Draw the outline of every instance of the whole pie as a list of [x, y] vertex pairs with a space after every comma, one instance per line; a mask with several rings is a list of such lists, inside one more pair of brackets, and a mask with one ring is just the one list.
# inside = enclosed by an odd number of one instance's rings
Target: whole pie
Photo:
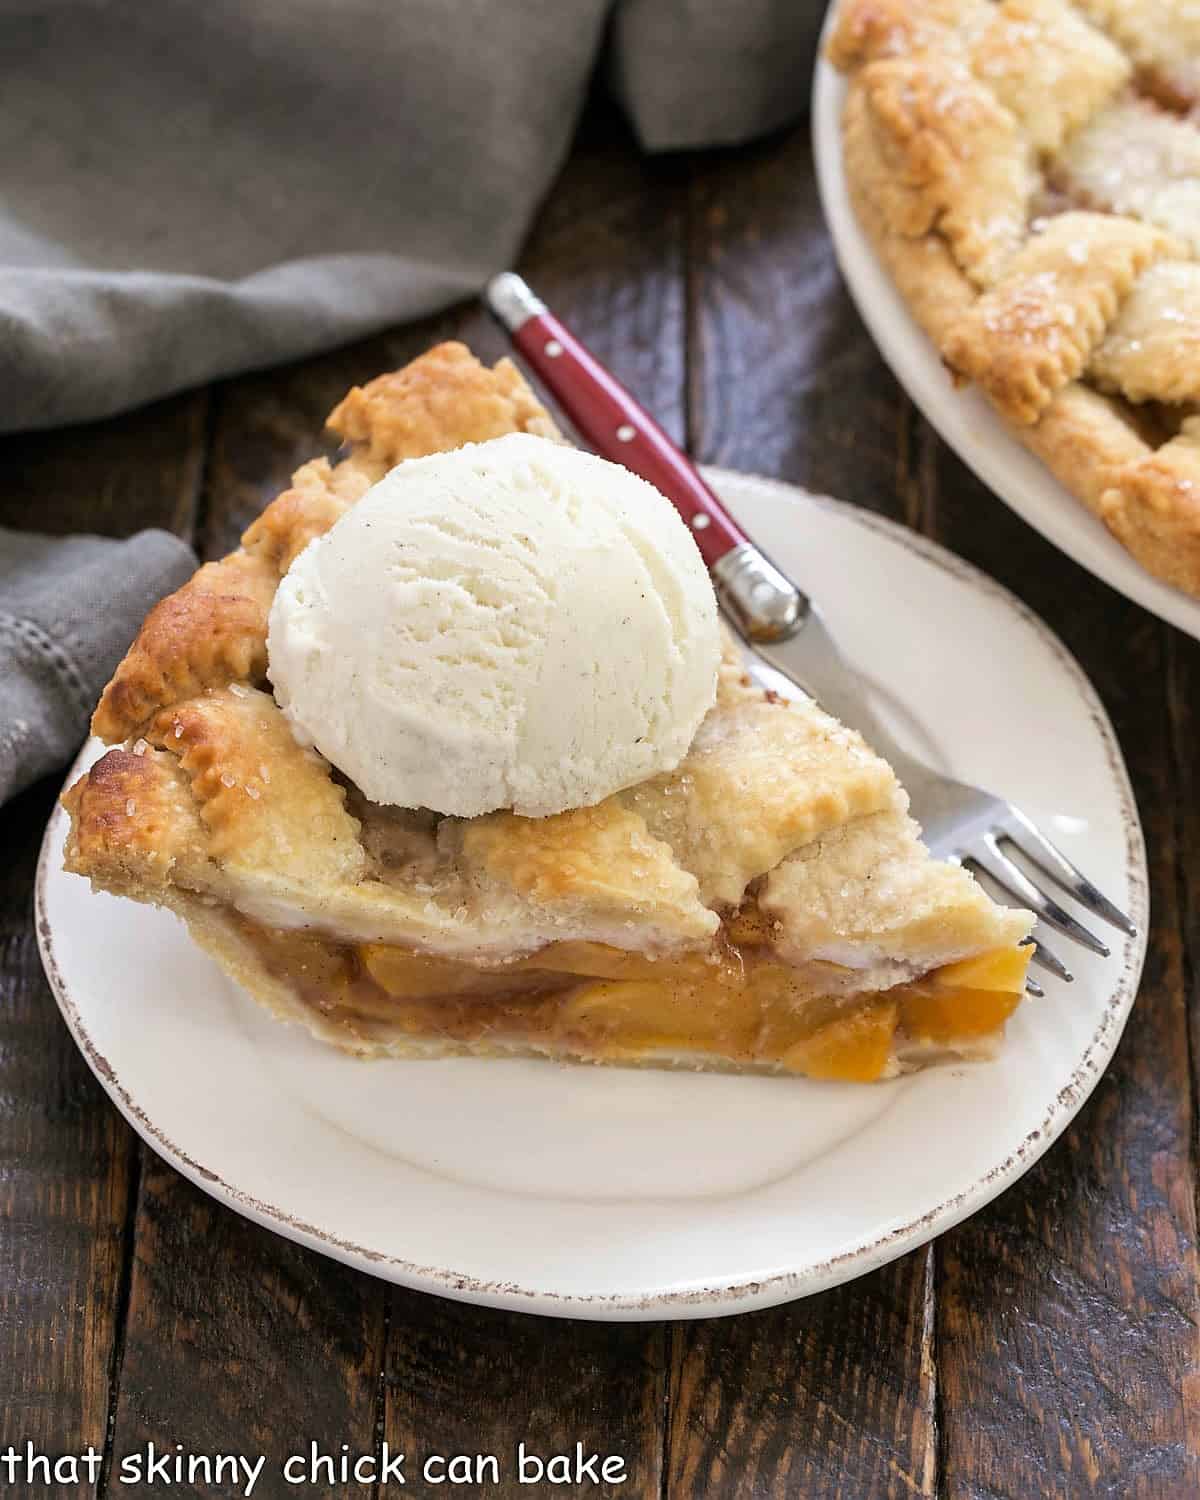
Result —
[[956, 377], [981, 387], [1014, 432], [1153, 574], [1200, 596], [1200, 134], [1200, 9], [1187, 0], [842, 0], [829, 43], [829, 58], [850, 77], [842, 130], [847, 177], [856, 213], [911, 309]]
[[535, 819], [501, 811], [467, 819], [374, 804], [292, 731], [267, 682], [267, 616], [278, 582], [294, 558], [398, 462], [520, 430], [558, 441], [553, 422], [509, 361], [485, 370], [462, 345], [448, 344], [348, 395], [329, 420], [346, 445], [340, 462], [311, 461], [247, 531], [237, 552], [207, 566], [153, 610], [95, 710], [94, 732], [113, 747], [63, 797], [71, 818], [66, 865], [101, 889], [171, 908], [235, 979], [271, 1008], [352, 1053], [418, 1056], [466, 1053], [769, 1071], [868, 1081], [948, 1056], [988, 1055], [1023, 993], [1031, 914], [995, 905], [965, 870], [929, 857], [892, 770], [858, 737], [812, 705], [788, 704], [754, 686], [731, 645], [720, 670], [717, 699], [680, 765], [589, 806]]

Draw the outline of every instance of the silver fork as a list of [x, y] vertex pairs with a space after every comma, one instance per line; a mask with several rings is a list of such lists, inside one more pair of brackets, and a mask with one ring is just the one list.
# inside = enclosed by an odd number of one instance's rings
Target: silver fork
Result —
[[[1012, 901], [1035, 912], [1040, 921], [1097, 954], [1109, 956], [1108, 946], [1020, 867], [1007, 851], [1009, 845], [1087, 910], [1128, 936], [1136, 935], [1132, 921], [1085, 876], [1016, 805], [990, 792], [944, 775], [896, 744], [874, 711], [869, 685], [844, 661], [817, 607], [742, 531], [691, 462], [644, 409], [546, 307], [521, 278], [505, 272], [488, 284], [484, 299], [587, 444], [653, 483], [673, 504], [690, 528], [712, 577], [722, 609], [747, 647], [749, 667], [765, 685], [787, 697], [800, 690], [861, 734], [896, 770], [931, 853], [986, 875]], [[1064, 981], [1073, 974], [1038, 936], [1035, 960]]]
[[[756, 560], [730, 556], [723, 606], [745, 645], [748, 670], [766, 687], [788, 697], [798, 688], [843, 722], [858, 730], [879, 754], [889, 761], [909, 795], [912, 814], [921, 826], [924, 841], [934, 855], [986, 875], [1013, 903], [1034, 911], [1040, 921], [1101, 956], [1110, 956], [1108, 945], [1022, 870], [1005, 849], [1010, 846], [1087, 910], [1130, 937], [1137, 933], [1131, 920], [1072, 863], [1017, 805], [993, 793], [940, 772], [898, 745], [876, 714], [869, 685], [843, 658], [818, 608], [800, 591], [795, 589], [794, 620], [786, 634], [755, 642], [751, 632], [764, 630], [764, 622], [752, 616], [768, 598], [762, 589], [750, 614], [730, 606], [730, 588], [734, 597], [746, 591], [736, 578], [741, 569], [757, 575]], [[1036, 962], [1066, 982], [1074, 975], [1040, 936], [1036, 936]]]

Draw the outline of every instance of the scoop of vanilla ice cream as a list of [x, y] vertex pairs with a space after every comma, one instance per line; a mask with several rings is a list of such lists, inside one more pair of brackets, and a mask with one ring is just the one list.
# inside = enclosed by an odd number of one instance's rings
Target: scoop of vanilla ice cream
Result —
[[714, 592], [693, 538], [668, 501], [654, 487], [618, 465], [538, 437], [517, 434], [400, 464], [296, 558], [279, 586], [269, 619], [269, 673], [277, 699], [299, 739], [313, 745], [373, 801], [469, 817], [505, 807], [535, 817], [589, 804], [680, 762], [714, 697], [720, 643]]

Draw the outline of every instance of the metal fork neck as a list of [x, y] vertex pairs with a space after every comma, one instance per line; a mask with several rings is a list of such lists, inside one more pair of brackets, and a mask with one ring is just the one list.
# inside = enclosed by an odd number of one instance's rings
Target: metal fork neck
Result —
[[786, 640], [801, 627], [811, 611], [810, 601], [764, 554], [751, 544], [743, 543], [725, 554], [710, 570], [719, 601], [742, 633], [753, 643]]

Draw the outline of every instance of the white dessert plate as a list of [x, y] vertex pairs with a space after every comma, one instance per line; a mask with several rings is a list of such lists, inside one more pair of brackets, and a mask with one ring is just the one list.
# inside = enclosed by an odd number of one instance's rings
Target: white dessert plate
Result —
[[[172, 915], [98, 893], [60, 867], [67, 818], [57, 810], [47, 829], [37, 884], [38, 926], [44, 963], [68, 1026], [110, 1097], [148, 1144], [208, 1193], [255, 1221], [359, 1268], [412, 1287], [494, 1306], [608, 1320], [725, 1314], [800, 1297], [871, 1270], [956, 1223], [1017, 1179], [1065, 1129], [1112, 1055], [1136, 991], [1146, 944], [1115, 935], [1109, 960], [1072, 950], [1077, 979], [1021, 1006], [998, 1061], [933, 1070], [874, 1086], [561, 1065], [532, 1061], [362, 1061], [349, 1058], [268, 1017], [198, 950]], [[888, 689], [887, 702], [916, 704], [949, 769], [1016, 799], [1145, 931], [1147, 888], [1142, 835], [1120, 751], [1098, 697], [1062, 645], [1009, 593], [949, 553], [888, 521], [772, 482], [716, 471], [711, 479], [752, 535], [819, 597], [848, 653]]]
[[840, 268], [859, 312], [888, 365], [928, 421], [962, 460], [1012, 509], [1062, 551], [1124, 595], [1193, 636], [1200, 639], [1200, 602], [1159, 580], [1142, 568], [1097, 519], [1012, 435], [983, 395], [974, 388], [956, 389], [934, 346], [917, 324], [858, 223], [849, 198], [844, 171], [841, 124], [846, 81], [822, 56], [815, 71], [812, 116], [814, 152], [821, 198]]

